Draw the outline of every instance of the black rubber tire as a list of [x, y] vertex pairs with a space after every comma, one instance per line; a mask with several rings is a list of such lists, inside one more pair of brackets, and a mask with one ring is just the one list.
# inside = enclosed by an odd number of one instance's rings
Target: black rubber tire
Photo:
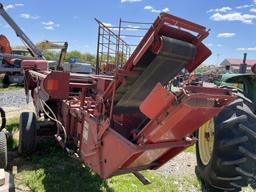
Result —
[[199, 153], [199, 147], [197, 143], [196, 148], [196, 152], [197, 160], [196, 173], [199, 178], [202, 181], [203, 185], [207, 191], [240, 191], [242, 187], [250, 185], [255, 188], [256, 164], [256, 117], [250, 108], [246, 105], [244, 99], [238, 98], [227, 107], [214, 118], [215, 133], [214, 137], [215, 137], [212, 156], [208, 164], [205, 166], [201, 161]]
[[0, 130], [1, 132], [3, 128], [4, 129], [6, 126], [6, 115], [4, 110], [0, 107], [0, 114], [1, 122], [0, 126]]
[[24, 155], [28, 155], [32, 154], [35, 150], [36, 146], [36, 126], [37, 128], [36, 118], [35, 114], [32, 112], [24, 112], [20, 114], [19, 131], [19, 142], [18, 151], [19, 153]]
[[6, 169], [7, 165], [7, 143], [6, 136], [4, 132], [0, 132], [0, 169]]
[[10, 84], [8, 75], [6, 73], [2, 81], [2, 87], [4, 88], [8, 88]]

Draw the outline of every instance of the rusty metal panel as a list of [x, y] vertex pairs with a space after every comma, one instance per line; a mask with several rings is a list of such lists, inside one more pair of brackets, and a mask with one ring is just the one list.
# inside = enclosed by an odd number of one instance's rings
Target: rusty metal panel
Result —
[[169, 104], [173, 101], [175, 100], [175, 96], [168, 91], [159, 83], [157, 83], [157, 84], [150, 93], [145, 99], [140, 106], [140, 111], [149, 118], [152, 119], [156, 118], [166, 107]]
[[127, 160], [136, 152], [136, 148], [134, 145], [111, 129], [110, 128], [108, 132], [105, 136], [103, 141], [102, 154], [102, 171], [101, 176], [102, 174], [103, 178], [107, 178], [111, 176], [117, 170], [122, 167], [123, 163]]
[[97, 136], [97, 123], [92, 119], [86, 116], [84, 119], [83, 124], [83, 126], [80, 135], [80, 147], [79, 151], [80, 157], [87, 165], [100, 175], [101, 175], [101, 171], [100, 166], [101, 168], [100, 155], [100, 149], [98, 145]]
[[230, 92], [223, 89], [218, 89], [210, 91], [209, 92], [209, 88], [205, 88], [201, 87], [195, 89], [193, 94], [193, 87], [188, 87], [187, 91], [185, 88], [184, 93], [188, 93], [183, 95], [181, 100], [174, 103], [165, 111], [165, 114], [161, 115], [157, 118], [151, 121], [142, 129], [138, 135], [138, 143], [145, 143], [158, 142], [164, 140], [179, 140], [187, 136], [192, 133], [197, 129], [203, 124], [219, 112], [229, 103], [235, 98], [230, 95]]
[[59, 72], [53, 72], [49, 74], [48, 74], [45, 79], [41, 80], [43, 81], [43, 87], [45, 91], [48, 95], [50, 99], [57, 100], [67, 99], [69, 95], [69, 73]]
[[144, 165], [147, 165], [157, 160], [158, 159], [165, 153], [170, 149], [168, 148], [164, 148], [160, 149], [154, 149], [146, 151], [135, 160], [128, 166], [129, 168], [136, 167]]
[[21, 68], [24, 70], [28, 70], [32, 69], [38, 71], [47, 71], [48, 69], [48, 61], [46, 60], [22, 60], [21, 64]]

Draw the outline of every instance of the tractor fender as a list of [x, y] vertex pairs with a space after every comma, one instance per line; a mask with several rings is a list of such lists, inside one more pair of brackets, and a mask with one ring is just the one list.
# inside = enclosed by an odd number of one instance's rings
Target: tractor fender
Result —
[[228, 83], [242, 83], [254, 80], [255, 82], [256, 80], [256, 75], [254, 74], [238, 74], [236, 75], [226, 79], [225, 82]]

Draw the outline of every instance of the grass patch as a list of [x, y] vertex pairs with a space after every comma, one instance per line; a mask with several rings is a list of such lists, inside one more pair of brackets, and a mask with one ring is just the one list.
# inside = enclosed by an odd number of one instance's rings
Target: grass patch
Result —
[[2, 88], [2, 86], [0, 83], [0, 93], [7, 92], [8, 91], [19, 90], [23, 89], [23, 86], [19, 86], [14, 84], [9, 86], [8, 88]]
[[167, 176], [158, 172], [148, 171], [144, 171], [143, 173], [152, 183], [146, 186], [142, 185], [138, 179], [131, 174], [128, 174], [114, 177], [107, 180], [103, 180], [96, 174], [88, 168], [77, 161], [70, 158], [52, 141], [46, 141], [39, 144], [37, 152], [25, 164], [23, 169], [17, 174], [20, 184], [27, 186], [33, 191], [61, 191], [66, 192], [75, 191], [102, 192], [146, 192], [150, 191], [155, 192], [167, 192], [200, 191], [200, 184], [196, 178]]
[[19, 118], [17, 117], [15, 118], [13, 118], [7, 119], [7, 125], [6, 126], [8, 131], [10, 132], [17, 131], [19, 128]]
[[193, 145], [185, 149], [185, 152], [193, 153], [196, 154], [196, 145]]
[[155, 192], [167, 192], [200, 191], [200, 184], [196, 178], [167, 176], [161, 173], [154, 171], [144, 171], [143, 174], [152, 182], [150, 185], [144, 186], [136, 177], [131, 174], [128, 174], [114, 177], [107, 180], [103, 180], [95, 173], [81, 163], [67, 156], [67, 155], [61, 148], [56, 145], [55, 141], [51, 140], [46, 140], [40, 142], [36, 153], [29, 158], [19, 170], [19, 172], [16, 176], [18, 180], [17, 186], [22, 185], [27, 187], [33, 191], [57, 191], [70, 192], [75, 191], [102, 192], [146, 192], [150, 191]]
[[37, 152], [29, 159], [21, 169], [21, 171], [16, 175], [19, 179], [19, 183], [28, 187], [33, 191], [98, 191], [111, 191], [107, 184], [107, 182], [103, 180], [97, 175], [85, 166], [84, 166], [79, 162], [68, 157], [63, 151], [63, 150], [56, 146], [56, 142], [49, 140], [39, 143]]
[[143, 173], [152, 183], [149, 185], [145, 186], [140, 183], [140, 181], [131, 174], [123, 175], [114, 177], [108, 180], [108, 182], [111, 187], [114, 191], [127, 192], [146, 192], [150, 191], [155, 192], [180, 192], [187, 191], [185, 192], [196, 191], [200, 191], [201, 188], [200, 183], [196, 178], [182, 177], [167, 176], [163, 174], [157, 172], [149, 171], [144, 171]]
[[18, 146], [18, 138], [17, 138], [19, 127], [19, 118], [9, 118], [11, 119], [7, 119], [7, 123], [6, 126], [7, 130], [11, 133], [10, 137], [9, 137], [7, 142], [8, 148], [8, 150], [13, 150], [17, 148]]
[[[196, 178], [167, 176], [161, 173], [154, 171], [144, 171], [143, 174], [152, 182], [150, 185], [144, 186], [136, 177], [131, 174], [128, 174], [114, 177], [107, 180], [103, 180], [94, 172], [80, 162], [70, 158], [55, 142], [54, 140], [41, 140], [38, 145], [37, 150], [31, 157], [27, 158], [22, 166], [18, 168], [19, 172], [15, 175], [16, 181], [16, 186], [19, 188], [28, 188], [33, 191], [57, 191], [70, 192], [74, 191], [103, 192], [160, 192], [165, 192], [200, 191], [200, 183]], [[7, 120], [7, 129], [12, 133], [18, 132], [18, 126], [19, 118], [13, 118]], [[12, 137], [8, 141], [9, 148], [13, 150], [17, 147], [18, 140]]]

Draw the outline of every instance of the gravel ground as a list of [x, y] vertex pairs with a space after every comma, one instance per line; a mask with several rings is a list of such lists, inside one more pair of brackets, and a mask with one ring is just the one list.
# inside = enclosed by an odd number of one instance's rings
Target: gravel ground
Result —
[[11, 107], [20, 108], [24, 107], [25, 104], [26, 106], [26, 97], [23, 89], [19, 90], [17, 90], [2, 92], [0, 94], [0, 106], [3, 107]]
[[33, 111], [33, 105], [32, 100], [30, 97], [29, 102], [27, 105], [26, 98], [26, 97], [23, 89], [19, 90], [15, 90], [3, 92], [0, 93], [0, 107], [2, 107], [5, 111], [7, 115], [7, 118], [16, 117], [20, 112], [25, 111]]
[[190, 152], [182, 152], [157, 170], [168, 175], [177, 176], [187, 176], [196, 177], [195, 173], [196, 159], [196, 155]]

